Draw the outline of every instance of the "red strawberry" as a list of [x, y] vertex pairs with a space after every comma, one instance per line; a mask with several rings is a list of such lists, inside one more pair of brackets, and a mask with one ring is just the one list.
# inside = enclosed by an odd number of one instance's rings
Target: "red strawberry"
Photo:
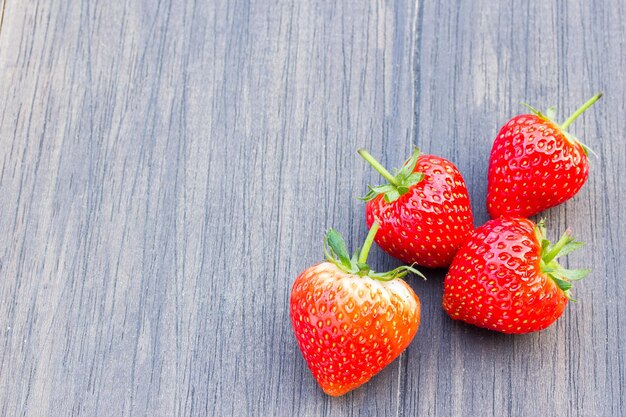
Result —
[[505, 217], [489, 221], [476, 229], [468, 241], [458, 252], [444, 281], [443, 307], [450, 317], [481, 327], [506, 333], [527, 333], [541, 330], [552, 324], [563, 312], [570, 297], [571, 282], [585, 277], [590, 270], [567, 270], [559, 265], [555, 259], [580, 247], [583, 243], [575, 242], [568, 229], [556, 244], [552, 245], [545, 238], [545, 228], [542, 221], [537, 225], [527, 219], [510, 217]]
[[588, 148], [571, 135], [565, 131], [574, 120], [601, 97], [603, 93], [598, 93], [580, 108], [561, 125], [552, 121], [556, 111], [553, 107], [544, 115], [531, 107], [534, 113], [516, 116], [503, 126], [494, 142], [491, 153], [488, 176], [487, 208], [492, 218], [506, 215], [528, 217], [554, 206], [558, 205], [571, 198], [579, 191], [588, 178], [589, 167], [587, 153]]
[[473, 229], [473, 220], [469, 197], [464, 179], [458, 169], [449, 161], [441, 157], [430, 155], [420, 155], [419, 149], [415, 148], [413, 155], [395, 175], [391, 174], [367, 152], [362, 149], [358, 151], [389, 183], [381, 186], [370, 187], [370, 191], [363, 199], [367, 201], [366, 212], [368, 227], [377, 219], [381, 225], [380, 233], [376, 237], [376, 242], [384, 251], [408, 264], [416, 264], [433, 268], [449, 266], [457, 250], [466, 240]]
[[412, 268], [404, 266], [385, 273], [375, 273], [365, 262], [379, 224], [374, 224], [361, 251], [357, 250], [353, 257], [349, 258], [342, 236], [331, 228], [325, 240], [325, 250], [327, 261], [311, 267], [300, 274], [293, 285], [290, 300], [290, 316], [297, 341], [308, 366], [321, 387], [328, 395], [339, 396], [362, 385], [400, 355], [410, 343], [417, 331], [420, 321], [420, 302], [414, 292], [401, 278], [409, 271], [420, 274]]

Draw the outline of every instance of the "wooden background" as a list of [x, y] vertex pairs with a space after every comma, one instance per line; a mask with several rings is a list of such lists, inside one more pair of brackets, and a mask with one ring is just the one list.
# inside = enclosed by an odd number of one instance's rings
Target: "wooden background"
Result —
[[[623, 0], [587, 1], [350, 1], [4, 0], [0, 43], [0, 416], [626, 416], [626, 261], [621, 248], [626, 238], [624, 191], [626, 187], [626, 4]], [[593, 274], [574, 289], [578, 300], [553, 327], [534, 335], [506, 336], [451, 322], [440, 307], [444, 271], [425, 271], [430, 280], [407, 279], [423, 301], [423, 323], [408, 351], [365, 386], [337, 400], [324, 395], [311, 376], [295, 343], [288, 317], [288, 294], [297, 273], [321, 259], [323, 232], [333, 225], [355, 244], [365, 237], [364, 206], [354, 198], [381, 179], [355, 154], [356, 147], [366, 147], [388, 167], [397, 167], [415, 145], [453, 161], [466, 176], [477, 226], [487, 220], [485, 201], [488, 153], [499, 126], [521, 111], [522, 100], [543, 108], [558, 103], [562, 120], [599, 89], [607, 95], [575, 123], [572, 130], [597, 152], [589, 181], [573, 201], [545, 213], [552, 238], [568, 227], [589, 245], [568, 258], [567, 265], [593, 268]], [[379, 269], [399, 265], [376, 248], [370, 260]]]

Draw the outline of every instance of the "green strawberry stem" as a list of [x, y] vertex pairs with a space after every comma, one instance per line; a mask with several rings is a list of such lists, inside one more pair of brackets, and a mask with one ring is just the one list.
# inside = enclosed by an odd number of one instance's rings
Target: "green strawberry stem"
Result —
[[571, 236], [571, 230], [567, 229], [558, 241], [552, 247], [548, 252], [543, 255], [542, 259], [545, 264], [549, 264], [561, 251], [566, 244], [572, 241]]
[[361, 156], [393, 186], [397, 186], [398, 184], [396, 180], [396, 177], [392, 174], [381, 164], [368, 152], [362, 148], [357, 151], [359, 154]]
[[365, 241], [359, 255], [358, 260], [357, 259], [358, 264], [366, 264], [367, 258], [372, 245], [374, 241], [375, 236], [380, 227], [379, 221], [375, 221], [372, 225], [369, 231]]
[[562, 129], [565, 130], [584, 112], [602, 97], [604, 93], [599, 92], [590, 99], [574, 112], [561, 126]]
[[349, 256], [344, 239], [338, 232], [331, 228], [328, 232], [324, 240], [324, 252], [328, 261], [331, 262], [344, 272], [365, 277], [365, 276], [382, 281], [390, 281], [397, 278], [402, 278], [409, 272], [426, 279], [420, 272], [411, 266], [403, 265], [386, 272], [376, 272], [366, 263], [369, 252], [374, 241], [375, 236], [381, 226], [376, 220], [371, 227], [361, 250], [357, 249], [352, 257]]
[[401, 169], [392, 174], [381, 165], [373, 156], [363, 149], [359, 149], [358, 153], [389, 182], [386, 184], [375, 186], [368, 186], [369, 192], [361, 199], [365, 201], [369, 201], [375, 198], [379, 195], [384, 195], [385, 202], [391, 203], [410, 191], [411, 187], [420, 182], [425, 177], [422, 172], [414, 172], [421, 154], [417, 146], [413, 151], [412, 156], [406, 161]]

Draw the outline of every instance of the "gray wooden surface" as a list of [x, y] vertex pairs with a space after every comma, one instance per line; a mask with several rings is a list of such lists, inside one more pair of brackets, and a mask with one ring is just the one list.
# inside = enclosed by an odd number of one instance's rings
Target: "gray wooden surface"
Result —
[[[626, 237], [624, 193], [626, 186], [626, 5], [623, 0], [418, 2], [405, 0], [367, 1], [129, 1], [5, 0], [0, 37], [0, 416], [626, 416], [626, 261], [621, 249]], [[354, 198], [379, 179], [354, 152], [363, 145], [390, 167], [397, 166], [415, 145], [456, 162], [468, 182], [477, 226], [485, 221], [486, 172], [490, 145], [500, 125], [522, 110], [521, 100], [543, 108], [558, 103], [563, 118], [599, 89], [607, 95], [572, 127], [596, 153], [589, 182], [575, 199], [545, 214], [553, 238], [568, 226], [589, 245], [568, 258], [570, 265], [593, 267], [593, 274], [574, 289], [578, 300], [552, 328], [534, 335], [506, 336], [451, 322], [440, 307], [443, 271], [427, 271], [428, 282], [408, 278], [423, 302], [423, 321], [415, 341], [401, 357], [361, 389], [335, 400], [324, 395], [314, 382], [297, 348], [287, 315], [290, 285], [300, 271], [321, 259], [323, 231], [334, 225], [355, 245], [365, 236], [364, 206]], [[371, 261], [379, 270], [399, 264], [375, 249]]]

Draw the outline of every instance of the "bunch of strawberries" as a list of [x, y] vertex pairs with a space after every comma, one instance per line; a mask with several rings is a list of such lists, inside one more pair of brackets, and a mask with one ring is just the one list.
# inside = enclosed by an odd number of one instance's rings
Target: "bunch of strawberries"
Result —
[[[309, 368], [324, 391], [333, 396], [342, 395], [366, 382], [401, 354], [414, 338], [420, 324], [420, 302], [413, 290], [402, 278], [409, 272], [422, 276], [413, 266], [436, 268], [449, 267], [444, 283], [443, 308], [451, 318], [503, 333], [527, 333], [545, 329], [561, 316], [571, 295], [572, 282], [584, 278], [589, 269], [565, 269], [556, 260], [583, 245], [573, 239], [568, 229], [554, 245], [547, 240], [543, 220], [536, 225], [528, 217], [565, 202], [579, 191], [588, 178], [588, 148], [566, 131], [572, 122], [602, 96], [599, 92], [561, 124], [554, 122], [555, 109], [551, 108], [544, 114], [531, 107], [532, 113], [514, 117], [502, 127], [493, 144], [489, 161], [487, 207], [492, 220], [475, 229], [465, 181], [456, 166], [442, 157], [421, 154], [417, 148], [401, 169], [392, 174], [363, 149], [358, 151], [388, 182], [371, 188], [366, 196], [366, 220], [369, 232], [363, 246], [350, 257], [342, 236], [331, 228], [324, 241], [326, 261], [306, 269], [294, 282], [290, 299], [290, 316], [297, 341]], [[390, 255], [408, 264], [387, 272], [374, 272], [366, 262], [373, 240]]]

